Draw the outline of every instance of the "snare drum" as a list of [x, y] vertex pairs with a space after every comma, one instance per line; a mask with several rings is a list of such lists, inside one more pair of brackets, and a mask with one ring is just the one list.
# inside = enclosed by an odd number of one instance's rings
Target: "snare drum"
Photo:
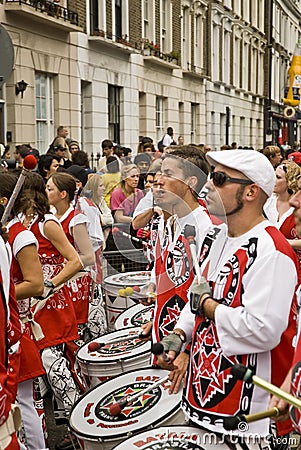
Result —
[[[146, 367], [150, 365], [151, 347], [150, 341], [144, 341], [138, 338], [132, 339], [128, 339], [134, 336], [138, 335], [141, 329], [132, 327], [123, 330], [119, 330], [99, 337], [82, 346], [78, 351], [76, 357], [82, 376], [86, 388], [89, 389], [98, 385], [107, 379], [125, 372], [129, 370], [134, 370], [142, 367]], [[93, 351], [89, 351], [92, 343], [105, 343], [107, 344]]]
[[107, 322], [109, 330], [114, 331], [114, 323], [117, 317], [127, 308], [134, 305], [139, 300], [139, 295], [134, 292], [130, 295], [124, 297], [119, 295], [119, 290], [123, 288], [124, 289], [128, 287], [138, 286], [139, 287], [148, 284], [150, 281], [150, 272], [145, 271], [143, 272], [130, 272], [117, 274], [107, 277], [104, 281], [104, 286], [106, 302]]
[[158, 450], [163, 449], [174, 449], [178, 450], [182, 449], [191, 450], [216, 450], [216, 448], [222, 449], [229, 447], [220, 446], [212, 441], [207, 443], [202, 441], [202, 431], [198, 428], [182, 426], [181, 427], [175, 426], [171, 426], [167, 427], [163, 427], [152, 429], [136, 435], [127, 439], [113, 448], [115, 450], [135, 450], [133, 449], [148, 450], [154, 449]]
[[135, 326], [136, 327], [140, 326], [145, 323], [149, 322], [152, 318], [154, 309], [154, 306], [145, 306], [139, 303], [129, 308], [122, 313], [118, 316], [115, 322], [115, 326], [116, 330], [122, 329]]
[[[182, 396], [182, 390], [177, 394], [169, 395], [168, 390], [171, 383], [168, 381], [152, 389], [151, 385], [156, 381], [169, 374], [167, 370], [146, 368], [125, 373], [113, 378], [90, 390], [76, 402], [71, 411], [69, 423], [70, 429], [74, 433], [85, 450], [108, 450], [118, 444], [131, 435], [159, 425], [185, 425], [185, 417], [180, 408], [180, 404]], [[110, 414], [110, 406], [125, 396], [138, 392], [146, 388], [150, 385], [150, 390], [131, 404], [122, 409], [121, 413], [115, 417]]]

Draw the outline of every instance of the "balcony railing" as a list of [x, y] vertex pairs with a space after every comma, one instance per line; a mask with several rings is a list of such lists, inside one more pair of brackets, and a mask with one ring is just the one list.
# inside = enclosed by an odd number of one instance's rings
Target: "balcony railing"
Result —
[[61, 19], [66, 22], [69, 22], [70, 24], [78, 26], [78, 14], [51, 1], [47, 0], [6, 0], [5, 3], [7, 5], [15, 4], [22, 5], [26, 5], [32, 8], [37, 11], [44, 13], [53, 18]]

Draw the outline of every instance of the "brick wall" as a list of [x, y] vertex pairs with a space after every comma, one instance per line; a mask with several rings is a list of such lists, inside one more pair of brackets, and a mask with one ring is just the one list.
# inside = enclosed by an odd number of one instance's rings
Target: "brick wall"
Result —
[[129, 3], [129, 40], [132, 45], [136, 48], [141, 49], [142, 27], [142, 0], [130, 0]]
[[69, 0], [68, 0], [67, 7], [70, 10], [78, 13], [78, 21], [79, 21], [78, 25], [84, 29], [84, 32], [86, 32], [86, 3], [85, 1]]

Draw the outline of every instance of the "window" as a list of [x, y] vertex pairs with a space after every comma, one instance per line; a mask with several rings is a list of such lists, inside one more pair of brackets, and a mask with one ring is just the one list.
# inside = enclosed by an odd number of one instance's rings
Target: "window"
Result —
[[164, 132], [163, 124], [164, 108], [164, 101], [163, 97], [159, 96], [156, 96], [156, 137], [158, 141], [162, 139]]
[[143, 0], [143, 17], [144, 15], [143, 24], [143, 36], [145, 39], [149, 39], [150, 38], [149, 21], [149, 1], [147, 0]]
[[101, 31], [105, 32], [106, 30], [106, 7], [105, 0], [90, 0], [89, 6], [90, 10], [90, 33], [91, 35], [95, 34], [99, 31]]
[[115, 34], [116, 38], [121, 38], [122, 36], [122, 0], [115, 0]]
[[155, 19], [154, 21], [155, 13], [155, 9], [154, 0], [143, 0], [142, 3], [142, 31], [143, 35], [142, 37], [151, 41], [155, 41]]
[[128, 0], [113, 0], [112, 5], [113, 5], [112, 10], [112, 32], [113, 36], [112, 37], [114, 41], [118, 39], [128, 39], [129, 35], [129, 17], [128, 4]]
[[120, 93], [121, 89], [119, 87], [112, 85], [108, 85], [108, 104], [109, 112], [108, 110], [109, 133], [109, 139], [116, 143], [120, 143]]
[[189, 27], [190, 18], [189, 9], [184, 7], [183, 11], [182, 38], [182, 65], [185, 70], [189, 69], [190, 57], [190, 52], [189, 54], [190, 46], [190, 25]]
[[170, 52], [172, 50], [171, 47], [171, 35], [172, 13], [172, 7], [171, 5], [170, 0], [161, 0], [161, 51], [164, 53]]
[[54, 137], [53, 106], [53, 79], [52, 77], [42, 73], [36, 73], [35, 78], [35, 88], [36, 110], [36, 144], [38, 149], [42, 152], [46, 150]]
[[220, 79], [220, 60], [221, 56], [220, 47], [220, 26], [215, 23], [213, 23], [213, 27], [212, 46], [213, 51], [212, 58], [212, 80], [215, 81], [219, 81]]
[[196, 142], [197, 132], [197, 120], [198, 108], [198, 104], [194, 103], [191, 103], [191, 133], [190, 131], [191, 138], [191, 142], [194, 143]]

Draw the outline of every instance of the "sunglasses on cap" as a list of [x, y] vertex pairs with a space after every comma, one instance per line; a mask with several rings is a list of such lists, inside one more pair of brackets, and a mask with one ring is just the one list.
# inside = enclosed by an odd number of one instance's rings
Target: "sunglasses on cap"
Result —
[[235, 178], [229, 177], [223, 172], [221, 171], [217, 171], [215, 172], [211, 172], [210, 174], [210, 178], [215, 186], [219, 187], [223, 186], [226, 182], [234, 183], [244, 185], [248, 185], [254, 183], [250, 180], [246, 179]]

